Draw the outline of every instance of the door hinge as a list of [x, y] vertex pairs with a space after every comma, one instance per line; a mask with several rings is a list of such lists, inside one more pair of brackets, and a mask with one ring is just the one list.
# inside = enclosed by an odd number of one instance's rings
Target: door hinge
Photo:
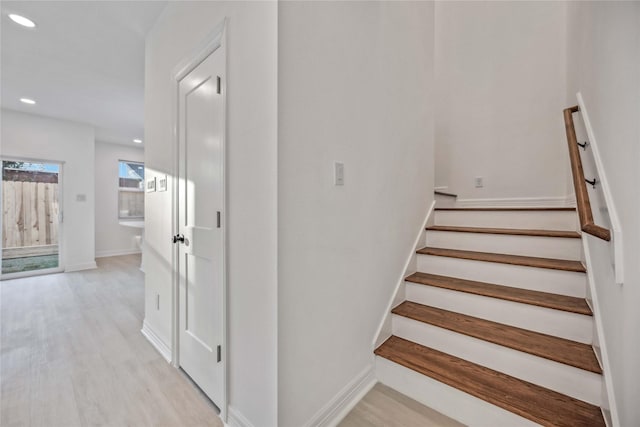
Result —
[[219, 211], [217, 211], [217, 228], [220, 228], [221, 226], [221, 212]]
[[221, 354], [221, 345], [218, 345], [217, 348], [217, 361], [218, 363], [221, 362], [222, 355]]
[[219, 76], [217, 76], [217, 94], [221, 94], [221, 77]]

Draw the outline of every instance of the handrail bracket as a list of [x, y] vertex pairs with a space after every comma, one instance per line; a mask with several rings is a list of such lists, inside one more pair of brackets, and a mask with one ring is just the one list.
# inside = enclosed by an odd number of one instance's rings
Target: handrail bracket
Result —
[[585, 141], [585, 142], [581, 144], [582, 143], [577, 142], [577, 145], [581, 147], [585, 152], [586, 150], [586, 148], [590, 145], [588, 141]]

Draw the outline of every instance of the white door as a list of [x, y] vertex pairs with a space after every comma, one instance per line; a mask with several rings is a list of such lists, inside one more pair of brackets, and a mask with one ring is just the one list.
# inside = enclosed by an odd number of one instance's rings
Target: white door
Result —
[[225, 60], [221, 46], [179, 81], [178, 122], [179, 148], [178, 217], [179, 329], [179, 365], [220, 408], [224, 403], [224, 365], [223, 356], [224, 284], [224, 168], [224, 109], [222, 88]]

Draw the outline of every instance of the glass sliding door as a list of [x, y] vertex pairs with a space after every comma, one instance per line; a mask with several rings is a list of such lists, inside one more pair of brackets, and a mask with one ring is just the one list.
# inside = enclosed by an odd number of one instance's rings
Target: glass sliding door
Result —
[[61, 165], [57, 163], [42, 162], [29, 160], [6, 160], [2, 161], [2, 256], [1, 275], [3, 279], [52, 272], [62, 271], [60, 248], [61, 218]]

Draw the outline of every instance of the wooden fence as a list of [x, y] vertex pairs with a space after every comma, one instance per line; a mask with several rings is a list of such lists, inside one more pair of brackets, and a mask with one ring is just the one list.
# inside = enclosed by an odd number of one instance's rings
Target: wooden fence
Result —
[[58, 183], [46, 182], [36, 182], [9, 180], [2, 180], [2, 214], [3, 248], [9, 248], [52, 245], [58, 245], [58, 226], [59, 204]]

